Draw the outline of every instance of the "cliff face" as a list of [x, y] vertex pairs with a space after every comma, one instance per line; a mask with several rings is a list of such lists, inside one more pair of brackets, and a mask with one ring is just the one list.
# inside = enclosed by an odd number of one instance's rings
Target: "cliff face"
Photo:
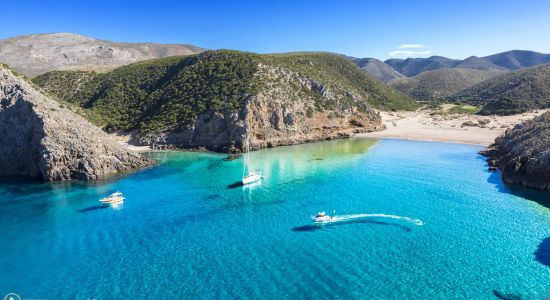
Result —
[[137, 154], [130, 152], [109, 137], [102, 131], [76, 114], [63, 108], [55, 101], [43, 95], [37, 91], [28, 83], [17, 77], [9, 70], [0, 65], [0, 175], [5, 176], [13, 175], [44, 179], [49, 181], [77, 179], [84, 180], [98, 179], [107, 175], [132, 169], [150, 164], [149, 160]]
[[[251, 148], [256, 149], [285, 145], [289, 145], [335, 138], [349, 137], [355, 133], [382, 130], [381, 116], [375, 111], [365, 105], [365, 100], [348, 91], [336, 88], [332, 89], [317, 81], [282, 67], [260, 64], [255, 78], [264, 83], [264, 87], [254, 96], [245, 96], [244, 104], [237, 112], [227, 109], [220, 112], [208, 111], [199, 115], [194, 123], [181, 131], [149, 134], [138, 138], [138, 143], [148, 145], [170, 144], [185, 148], [194, 147], [204, 147], [211, 150], [229, 152], [238, 152], [246, 148], [246, 141], [249, 140]], [[319, 98], [336, 103], [332, 109], [320, 111], [316, 109]]]
[[489, 157], [489, 163], [492, 168], [497, 167], [502, 170], [503, 181], [512, 184], [519, 184], [538, 189], [550, 191], [550, 111], [540, 116], [517, 125], [513, 128], [506, 131], [504, 135], [496, 139], [496, 142], [480, 153]]

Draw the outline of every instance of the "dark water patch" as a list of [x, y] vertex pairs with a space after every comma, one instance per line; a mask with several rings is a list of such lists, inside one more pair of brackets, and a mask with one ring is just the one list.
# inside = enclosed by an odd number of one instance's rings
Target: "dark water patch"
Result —
[[219, 165], [223, 163], [223, 160], [215, 159], [210, 159], [208, 164], [207, 166], [207, 170], [215, 170]]
[[354, 224], [367, 224], [380, 225], [396, 227], [408, 232], [413, 231], [409, 227], [395, 223], [379, 221], [367, 220], [357, 220], [353, 221], [348, 221], [335, 223], [317, 224], [310, 224], [302, 226], [292, 228], [291, 230], [297, 232], [308, 232], [325, 229], [330, 227], [330, 228], [338, 226]]
[[235, 160], [241, 157], [241, 154], [231, 154], [229, 155], [222, 160], [224, 161], [230, 161]]
[[549, 267], [550, 267], [550, 237], [547, 237], [540, 243], [537, 249], [534, 254], [535, 256], [535, 260]]
[[212, 195], [208, 195], [206, 198], [209, 200], [213, 200], [222, 199], [222, 196], [218, 194], [210, 194]]
[[496, 290], [493, 290], [493, 294], [496, 298], [504, 300], [519, 300], [523, 299], [521, 294], [513, 294], [507, 293], [507, 294], [500, 292]]
[[314, 158], [312, 159], [308, 160], [310, 161], [321, 161], [325, 159], [323, 158]]
[[109, 206], [105, 205], [94, 205], [96, 206], [92, 206], [78, 210], [79, 213], [83, 213], [88, 212], [99, 210], [107, 208], [109, 208]]
[[487, 181], [492, 184], [497, 188], [499, 192], [509, 194], [529, 200], [537, 203], [547, 208], [550, 208], [550, 192], [543, 192], [539, 191], [519, 185], [510, 185], [503, 182], [501, 177], [502, 173], [500, 171], [492, 172], [486, 171], [490, 174]]

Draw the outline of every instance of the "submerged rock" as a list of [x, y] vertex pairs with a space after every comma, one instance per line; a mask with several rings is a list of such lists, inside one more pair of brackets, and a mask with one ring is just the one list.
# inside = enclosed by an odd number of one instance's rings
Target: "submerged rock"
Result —
[[544, 114], [535, 118], [516, 125], [513, 129], [508, 129], [504, 135], [496, 139], [494, 144], [490, 145], [486, 150], [481, 151], [481, 154], [489, 157], [489, 161], [490, 168], [498, 167], [502, 172], [503, 181], [510, 184], [520, 184], [525, 186], [543, 190], [550, 190], [550, 111]]
[[0, 175], [7, 176], [19, 176], [35, 178], [51, 181], [76, 179], [83, 180], [98, 179], [111, 174], [125, 171], [151, 164], [151, 161], [138, 154], [131, 152], [114, 140], [101, 130], [84, 119], [33, 88], [29, 83], [13, 74], [10, 70], [0, 65]]

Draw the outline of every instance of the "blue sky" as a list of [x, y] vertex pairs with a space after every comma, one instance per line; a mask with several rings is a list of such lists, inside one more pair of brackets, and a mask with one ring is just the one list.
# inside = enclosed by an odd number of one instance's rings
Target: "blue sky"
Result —
[[453, 58], [464, 58], [471, 55], [482, 56], [513, 49], [522, 49], [550, 53], [550, 0], [499, 1], [397, 1], [308, 1], [153, 1], [25, 1], [19, 0], [2, 2], [3, 24], [0, 28], [0, 39], [25, 34], [55, 32], [72, 32], [103, 39], [133, 42], [188, 43], [211, 49], [225, 48], [265, 53], [295, 51], [329, 51], [360, 57], [375, 57], [381, 59], [395, 57], [440, 55]]

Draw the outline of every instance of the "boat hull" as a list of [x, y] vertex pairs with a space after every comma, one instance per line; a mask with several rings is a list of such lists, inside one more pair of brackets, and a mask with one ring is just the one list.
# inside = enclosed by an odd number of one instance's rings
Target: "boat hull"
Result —
[[242, 180], [243, 185], [244, 185], [256, 182], [260, 180], [261, 180], [261, 174], [257, 173], [252, 173], [247, 176], [243, 177]]

